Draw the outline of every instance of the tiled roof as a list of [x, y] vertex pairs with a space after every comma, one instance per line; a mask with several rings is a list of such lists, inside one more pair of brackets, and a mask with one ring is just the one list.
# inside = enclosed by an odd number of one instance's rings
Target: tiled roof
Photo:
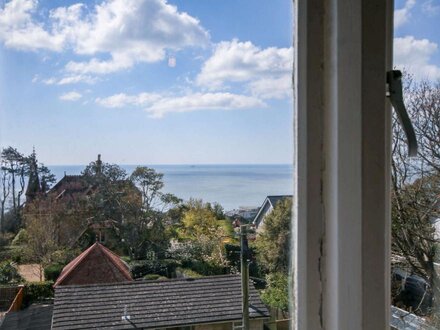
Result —
[[49, 192], [49, 194], [55, 197], [55, 198], [59, 198], [68, 196], [70, 198], [76, 198], [81, 195], [86, 195], [91, 188], [92, 190], [92, 185], [88, 182], [84, 176], [80, 175], [65, 175], [60, 181], [53, 186]]
[[390, 324], [392, 329], [416, 330], [422, 329], [427, 330], [436, 330], [433, 326], [428, 325], [425, 319], [409, 312], [401, 309], [391, 305], [391, 315]]
[[124, 262], [115, 254], [100, 243], [96, 242], [86, 250], [65, 266], [54, 285], [54, 286], [65, 285], [92, 284], [132, 281], [128, 265]]
[[0, 327], [1, 330], [46, 330], [50, 329], [51, 325], [53, 306], [52, 304], [34, 304], [29, 307], [21, 311], [17, 312], [11, 312], [7, 313], [4, 320]]
[[[174, 327], [219, 322], [240, 321], [242, 317], [241, 308], [241, 281], [239, 275], [226, 275], [199, 278], [195, 279], [181, 279], [158, 281], [145, 281], [100, 285], [70, 286], [55, 287], [55, 300], [52, 329], [62, 329], [66, 330], [95, 328], [104, 329], [133, 329], [133, 323], [136, 327], [145, 329], [167, 327]], [[250, 318], [269, 318], [269, 312], [260, 299], [254, 287], [250, 284]], [[125, 314], [130, 318], [131, 324], [122, 318]]]

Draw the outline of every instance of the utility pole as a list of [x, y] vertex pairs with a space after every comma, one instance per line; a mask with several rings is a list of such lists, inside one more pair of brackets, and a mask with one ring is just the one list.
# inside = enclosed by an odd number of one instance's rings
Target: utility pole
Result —
[[240, 249], [241, 265], [241, 275], [242, 297], [242, 330], [249, 330], [249, 264], [248, 260], [249, 256], [249, 251], [247, 235], [247, 225], [240, 225], [240, 243], [241, 251]]

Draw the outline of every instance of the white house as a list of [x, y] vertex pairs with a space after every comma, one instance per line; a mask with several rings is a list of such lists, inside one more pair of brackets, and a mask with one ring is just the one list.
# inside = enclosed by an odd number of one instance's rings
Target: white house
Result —
[[278, 202], [282, 200], [287, 198], [292, 199], [292, 195], [273, 195], [271, 196], [267, 196], [254, 219], [253, 222], [257, 231], [261, 230], [264, 220], [265, 216], [269, 214], [273, 209]]

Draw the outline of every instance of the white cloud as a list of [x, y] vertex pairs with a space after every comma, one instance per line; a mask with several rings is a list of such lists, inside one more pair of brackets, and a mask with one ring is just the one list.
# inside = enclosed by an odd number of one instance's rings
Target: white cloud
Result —
[[264, 99], [280, 99], [294, 96], [293, 95], [293, 91], [292, 78], [291, 74], [287, 74], [281, 76], [277, 78], [270, 78], [260, 79], [253, 81], [248, 84], [248, 88], [254, 96], [258, 96]]
[[[209, 41], [209, 35], [197, 19], [183, 12], [179, 12], [175, 6], [169, 4], [164, 0], [115, 0], [103, 1], [90, 10], [83, 4], [75, 4], [69, 7], [58, 7], [50, 12], [44, 24], [38, 21], [37, 0], [11, 0], [0, 11], [0, 39], [9, 48], [25, 50], [33, 50], [44, 49], [54, 51], [72, 50], [76, 54], [90, 56], [89, 60], [78, 62], [72, 61], [67, 64], [66, 71], [78, 74], [105, 74], [131, 68], [137, 63], [144, 62], [157, 62], [165, 59], [166, 49], [177, 51], [186, 47], [207, 45]], [[103, 61], [102, 56], [108, 58]]]
[[197, 85], [205, 87], [211, 90], [223, 89], [229, 83], [233, 83], [240, 82], [249, 83], [247, 87], [253, 95], [264, 97], [280, 97], [289, 93], [292, 69], [293, 57], [293, 48], [281, 48], [271, 47], [262, 49], [254, 45], [250, 42], [240, 42], [235, 39], [230, 42], [228, 41], [220, 42], [216, 47], [213, 54], [203, 65], [200, 73], [196, 78]]
[[122, 55], [122, 56], [115, 54], [111, 60], [105, 61], [101, 61], [95, 58], [94, 58], [87, 62], [75, 62], [71, 61], [67, 63], [65, 67], [66, 71], [75, 73], [86, 74], [107, 74], [131, 68], [134, 65], [135, 61], [134, 57]]
[[75, 75], [68, 75], [61, 78], [57, 80], [56, 84], [60, 85], [73, 84], [83, 82], [81, 83], [91, 84], [95, 84], [98, 79], [98, 78], [88, 75], [76, 74], [78, 75], [73, 74]]
[[403, 8], [397, 9], [395, 10], [394, 15], [394, 27], [397, 28], [408, 22], [411, 16], [411, 10], [414, 6], [416, 1], [414, 0], [407, 0], [405, 3]]
[[254, 97], [247, 96], [228, 93], [197, 93], [178, 97], [163, 98], [153, 104], [145, 109], [154, 118], [161, 118], [166, 114], [176, 112], [180, 113], [204, 110], [232, 110], [241, 109], [262, 108], [266, 106], [266, 104], [260, 100]]
[[61, 95], [59, 98], [60, 100], [69, 101], [75, 101], [79, 100], [82, 96], [80, 93], [73, 91], [66, 93]]
[[22, 50], [35, 51], [39, 49], [47, 49], [53, 51], [61, 51], [63, 46], [64, 36], [53, 34], [45, 30], [42, 23], [32, 21], [32, 14], [36, 12], [37, 0], [14, 0], [5, 4], [3, 8], [0, 8], [0, 41], [3, 41], [6, 47]]
[[428, 0], [424, 2], [422, 6], [422, 11], [426, 14], [430, 16], [435, 16], [440, 13], [440, 1], [437, 0], [437, 3], [436, 3], [432, 0]]
[[53, 85], [57, 83], [57, 79], [53, 77], [50, 78], [42, 80], [43, 83], [47, 85]]
[[437, 44], [426, 39], [415, 39], [412, 35], [400, 38], [394, 38], [394, 63], [397, 68], [407, 70], [417, 78], [426, 79], [440, 79], [440, 67], [430, 62], [432, 55], [438, 51], [438, 46]]
[[42, 80], [43, 83], [47, 85], [63, 85], [80, 83], [93, 84], [97, 82], [98, 78], [88, 75], [77, 74], [73, 74], [71, 75], [67, 75], [63, 77], [59, 78], [55, 77], [52, 77]]
[[116, 94], [109, 97], [103, 98], [96, 98], [96, 103], [102, 106], [110, 108], [119, 108], [129, 106], [144, 106], [151, 105], [155, 101], [159, 100], [161, 95], [153, 93], [141, 93], [137, 95], [129, 95], [122, 93]]
[[137, 95], [129, 95], [123, 93], [104, 98], [99, 98], [94, 101], [101, 106], [112, 108], [119, 108], [129, 106], [136, 106], [143, 109], [150, 114], [151, 117], [158, 118], [162, 118], [165, 114], [172, 113], [179, 113], [206, 110], [228, 110], [241, 109], [262, 108], [268, 106], [262, 101], [255, 97], [229, 93], [192, 93], [182, 96], [173, 96], [145, 93], [141, 93]]

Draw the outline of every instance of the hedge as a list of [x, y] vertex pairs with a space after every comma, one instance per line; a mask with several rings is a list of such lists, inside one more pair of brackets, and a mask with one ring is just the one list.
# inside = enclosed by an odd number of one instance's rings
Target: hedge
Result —
[[176, 270], [178, 277], [189, 278], [200, 278], [204, 276], [192, 270], [191, 269], [178, 267]]
[[49, 281], [54, 281], [54, 283], [59, 276], [64, 266], [61, 264], [55, 263], [57, 264], [52, 264], [48, 266], [44, 269], [44, 275], [46, 280]]
[[52, 281], [44, 281], [46, 282], [41, 282], [29, 283], [25, 284], [24, 291], [24, 298], [23, 303], [26, 307], [33, 303], [38, 302], [44, 301], [53, 298], [54, 294], [53, 283]]
[[1, 261], [0, 264], [0, 284], [17, 283], [22, 281], [22, 279], [17, 270], [13, 265], [11, 261]]
[[203, 261], [195, 260], [189, 260], [182, 262], [182, 268], [187, 268], [192, 270], [195, 272], [204, 276], [219, 275], [229, 274], [229, 267], [224, 267], [208, 263]]
[[174, 277], [176, 267], [180, 264], [176, 260], [172, 259], [165, 259], [163, 260], [139, 260], [133, 261], [129, 264], [132, 275], [134, 279], [141, 278], [149, 274], [155, 274], [169, 278]]

